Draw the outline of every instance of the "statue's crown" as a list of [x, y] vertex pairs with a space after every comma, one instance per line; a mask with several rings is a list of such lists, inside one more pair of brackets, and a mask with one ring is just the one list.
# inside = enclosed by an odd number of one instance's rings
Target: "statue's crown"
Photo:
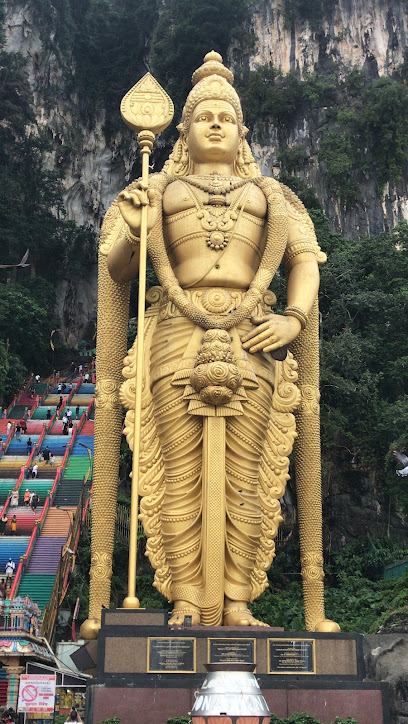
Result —
[[225, 79], [232, 86], [235, 77], [231, 71], [223, 65], [223, 60], [221, 55], [213, 50], [205, 55], [203, 65], [198, 68], [192, 75], [192, 83], [195, 85], [205, 78], [211, 75], [217, 75]]
[[182, 123], [178, 127], [181, 132], [187, 133], [190, 124], [192, 113], [195, 107], [200, 101], [207, 100], [223, 100], [229, 102], [233, 107], [236, 112], [240, 134], [243, 136], [246, 130], [243, 125], [243, 116], [239, 97], [232, 85], [234, 80], [234, 76], [232, 72], [222, 64], [222, 56], [218, 53], [212, 50], [204, 58], [204, 63], [193, 73], [192, 78], [193, 88], [187, 97], [182, 116]]

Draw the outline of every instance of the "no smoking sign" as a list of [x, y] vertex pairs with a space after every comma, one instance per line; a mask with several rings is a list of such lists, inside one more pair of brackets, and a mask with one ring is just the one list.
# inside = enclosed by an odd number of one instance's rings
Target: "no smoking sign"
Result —
[[23, 674], [20, 678], [20, 684], [18, 706], [18, 712], [26, 713], [54, 712], [55, 693], [56, 679], [55, 674], [39, 675], [35, 674]]

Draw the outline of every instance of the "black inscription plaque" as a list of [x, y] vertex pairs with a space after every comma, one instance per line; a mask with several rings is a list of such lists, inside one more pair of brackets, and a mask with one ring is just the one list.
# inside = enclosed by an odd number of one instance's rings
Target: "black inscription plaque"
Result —
[[255, 663], [255, 639], [233, 638], [210, 638], [208, 641], [208, 657], [209, 663], [223, 663], [227, 662], [244, 663]]
[[314, 639], [291, 639], [278, 638], [274, 639], [268, 639], [268, 674], [316, 674], [315, 656], [315, 643]]
[[147, 665], [147, 673], [158, 673], [162, 672], [173, 673], [195, 673], [196, 667], [196, 660], [195, 638], [173, 637], [166, 638], [148, 638]]

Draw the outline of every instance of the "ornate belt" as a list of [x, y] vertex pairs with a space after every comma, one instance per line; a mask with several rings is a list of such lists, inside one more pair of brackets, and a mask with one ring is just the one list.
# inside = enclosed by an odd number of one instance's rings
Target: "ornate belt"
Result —
[[[219, 287], [205, 287], [201, 288], [183, 290], [186, 297], [202, 311], [210, 314], [226, 316], [239, 306], [243, 301], [247, 292], [246, 290], [226, 289]], [[163, 294], [158, 316], [158, 323], [176, 317], [184, 316], [174, 303], [169, 300], [166, 294]], [[274, 293], [268, 290], [264, 293], [261, 301], [250, 315], [254, 314], [259, 315], [271, 312], [271, 308], [276, 302], [276, 297]]]

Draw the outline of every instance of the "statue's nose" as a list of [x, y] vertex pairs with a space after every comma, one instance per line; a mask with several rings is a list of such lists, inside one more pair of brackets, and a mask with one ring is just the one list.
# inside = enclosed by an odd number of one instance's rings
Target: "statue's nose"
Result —
[[221, 127], [218, 121], [214, 121], [211, 127], [214, 128], [219, 128]]

